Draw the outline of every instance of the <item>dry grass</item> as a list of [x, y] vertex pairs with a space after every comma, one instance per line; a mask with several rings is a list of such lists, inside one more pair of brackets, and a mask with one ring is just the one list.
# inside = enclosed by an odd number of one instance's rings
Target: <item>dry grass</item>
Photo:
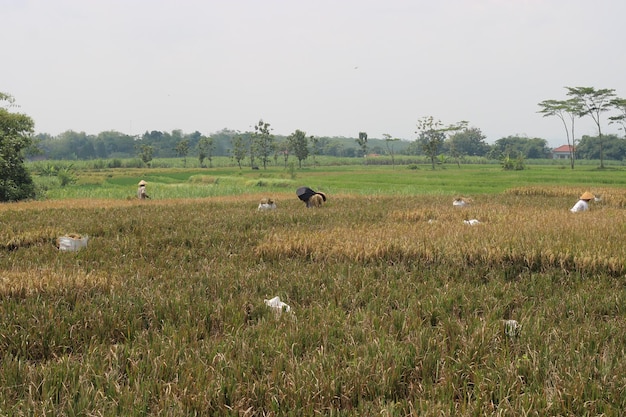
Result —
[[74, 291], [79, 292], [88, 291], [96, 288], [100, 291], [108, 292], [119, 286], [118, 278], [100, 274], [94, 271], [88, 273], [78, 270], [60, 271], [38, 268], [34, 268], [31, 270], [12, 270], [3, 271], [0, 277], [0, 297], [11, 297], [15, 296], [24, 297], [36, 296], [38, 294], [52, 292], [69, 292]]
[[[626, 274], [626, 248], [620, 243], [626, 216], [622, 209], [608, 207], [606, 202], [587, 213], [572, 214], [564, 207], [537, 206], [518, 207], [497, 202], [483, 202], [474, 204], [471, 208], [459, 208], [444, 206], [436, 200], [431, 204], [423, 203], [421, 208], [391, 211], [376, 222], [358, 227], [351, 225], [333, 225], [312, 230], [297, 229], [287, 233], [278, 232], [271, 235], [257, 247], [256, 253], [265, 259], [280, 259], [298, 257], [318, 261], [346, 261], [382, 263], [407, 262], [421, 262], [429, 264], [502, 266], [512, 264], [535, 271], [557, 268], [588, 273], [605, 273], [616, 276]], [[476, 218], [481, 223], [470, 227], [462, 221]]]
[[[293, 193], [271, 193], [279, 209], [258, 213], [259, 194], [193, 200], [32, 202], [0, 206], [0, 344], [0, 415], [311, 415], [595, 415], [618, 416], [625, 407], [626, 368], [622, 360], [626, 337], [623, 234], [626, 218], [616, 198], [605, 198], [586, 213], [570, 214], [572, 189], [546, 195], [530, 190], [476, 198], [468, 208], [452, 208], [452, 198], [333, 195], [321, 209], [306, 209]], [[59, 252], [53, 239], [72, 232], [90, 236], [88, 248], [75, 252]], [[293, 314], [276, 315], [262, 301], [277, 296], [291, 306]], [[522, 329], [513, 335], [507, 334], [504, 320], [517, 320]], [[481, 222], [474, 227], [462, 222], [474, 217]]]

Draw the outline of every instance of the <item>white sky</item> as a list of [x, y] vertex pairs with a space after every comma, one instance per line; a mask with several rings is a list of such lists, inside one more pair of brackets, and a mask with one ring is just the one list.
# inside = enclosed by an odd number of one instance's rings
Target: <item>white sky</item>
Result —
[[[567, 99], [565, 85], [615, 89], [618, 96], [626, 97], [626, 61], [624, 28], [626, 1], [622, 0], [0, 0], [0, 91], [13, 95], [22, 112], [34, 118], [37, 132], [56, 135], [69, 129], [94, 134], [110, 129], [134, 135], [153, 130], [213, 133], [225, 128], [247, 132], [261, 119], [270, 123], [274, 133], [287, 135], [300, 128], [309, 135], [357, 137], [361, 130], [374, 139], [386, 134], [414, 141], [417, 119], [431, 115], [448, 125], [464, 120], [481, 129], [490, 144], [502, 137], [516, 134], [545, 138], [552, 147], [566, 143], [564, 129], [559, 119], [541, 117], [537, 103], [545, 99]], [[577, 122], [577, 134], [598, 134], [591, 119]], [[616, 133], [618, 127], [604, 123], [603, 132]]]

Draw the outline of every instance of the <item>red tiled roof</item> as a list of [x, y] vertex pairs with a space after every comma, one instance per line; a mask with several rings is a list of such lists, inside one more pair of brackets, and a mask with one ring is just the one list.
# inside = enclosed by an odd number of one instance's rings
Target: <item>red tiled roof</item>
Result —
[[563, 145], [559, 147], [552, 150], [552, 152], [567, 152], [567, 153], [571, 152], [572, 148], [572, 146], [570, 145]]

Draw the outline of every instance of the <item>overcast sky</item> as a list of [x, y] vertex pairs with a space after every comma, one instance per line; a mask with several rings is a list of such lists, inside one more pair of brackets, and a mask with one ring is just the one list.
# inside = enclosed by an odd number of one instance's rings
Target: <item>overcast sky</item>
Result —
[[[624, 25], [626, 9], [625, 0], [111, 0], [0, 0], [1, 38], [0, 91], [13, 95], [22, 112], [34, 118], [37, 132], [55, 135], [67, 130], [96, 134], [109, 129], [135, 135], [154, 130], [211, 133], [224, 129], [249, 131], [261, 119], [271, 124], [274, 134], [287, 135], [300, 128], [309, 135], [357, 137], [361, 130], [374, 139], [386, 134], [414, 141], [417, 120], [430, 115], [448, 125], [464, 120], [483, 131], [489, 143], [512, 134], [545, 138], [552, 147], [567, 143], [561, 121], [537, 114], [542, 99], [567, 99], [565, 85], [615, 89], [619, 97], [626, 97], [626, 59]], [[598, 134], [593, 122], [580, 120], [577, 125], [578, 134]], [[616, 126], [604, 126], [602, 131], [617, 132]]]

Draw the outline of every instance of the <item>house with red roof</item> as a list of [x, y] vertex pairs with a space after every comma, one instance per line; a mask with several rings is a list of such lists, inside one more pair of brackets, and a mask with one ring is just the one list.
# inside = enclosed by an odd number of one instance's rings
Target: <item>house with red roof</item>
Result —
[[552, 153], [553, 159], [569, 159], [572, 151], [574, 149], [573, 146], [569, 145], [562, 145], [552, 150]]

